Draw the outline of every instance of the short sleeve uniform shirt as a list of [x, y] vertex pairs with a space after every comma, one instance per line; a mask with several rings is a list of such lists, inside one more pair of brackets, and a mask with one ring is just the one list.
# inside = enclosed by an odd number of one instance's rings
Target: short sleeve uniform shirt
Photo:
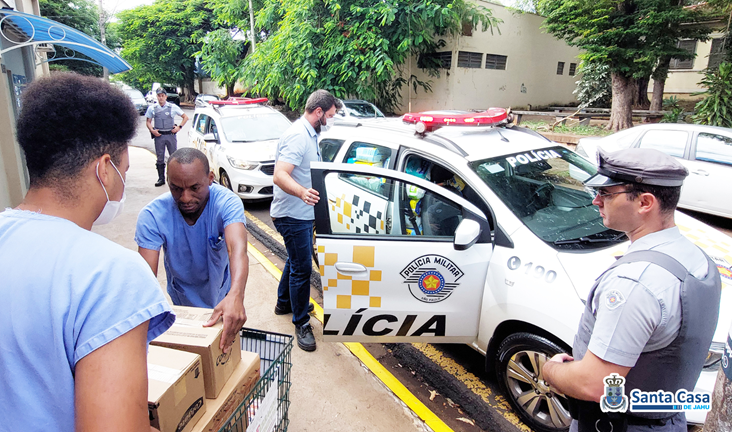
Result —
[[149, 320], [148, 342], [167, 330], [174, 321], [175, 317], [148, 265], [137, 253], [122, 247], [65, 219], [29, 212], [9, 209], [0, 214], [0, 357], [0, 370], [4, 371], [0, 385], [0, 431], [74, 431], [74, 375], [77, 362], [89, 354]]
[[191, 226], [184, 219], [170, 193], [163, 194], [144, 207], [138, 217], [135, 240], [139, 247], [152, 250], [164, 249], [164, 265], [167, 276], [167, 290], [175, 305], [213, 308], [228, 294], [231, 284], [228, 253], [223, 230], [232, 223], [246, 223], [243, 204], [240, 198], [228, 189], [216, 184], [209, 186], [209, 200], [196, 223]]

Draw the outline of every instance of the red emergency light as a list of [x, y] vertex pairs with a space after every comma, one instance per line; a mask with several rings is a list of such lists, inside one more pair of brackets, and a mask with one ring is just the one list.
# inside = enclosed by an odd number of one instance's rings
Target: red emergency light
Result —
[[211, 105], [217, 105], [221, 106], [232, 105], [244, 105], [262, 103], [269, 101], [267, 98], [232, 98], [227, 100], [215, 100], [207, 102]]
[[418, 132], [430, 131], [442, 126], [456, 125], [461, 126], [492, 126], [500, 123], [506, 121], [508, 116], [506, 109], [493, 107], [483, 112], [458, 114], [420, 113], [407, 113], [402, 118], [403, 122], [408, 123], [415, 124]]

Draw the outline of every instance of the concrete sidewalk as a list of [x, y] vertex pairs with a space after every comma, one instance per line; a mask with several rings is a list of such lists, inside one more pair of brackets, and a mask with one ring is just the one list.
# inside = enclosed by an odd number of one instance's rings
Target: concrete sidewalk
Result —
[[[292, 387], [290, 393], [289, 430], [294, 432], [311, 431], [425, 431], [430, 429], [398, 399], [341, 343], [326, 343], [322, 341], [322, 325], [314, 318], [310, 318], [319, 347], [315, 352], [307, 353], [299, 349], [295, 342], [292, 351]], [[93, 228], [94, 231], [130, 249], [138, 250], [134, 240], [135, 225], [138, 213], [150, 200], [169, 191], [167, 187], [153, 187], [157, 176], [154, 168], [155, 156], [145, 149], [129, 147], [131, 166], [127, 174], [126, 201], [122, 214], [110, 224]], [[247, 327], [294, 335], [294, 328], [291, 322], [291, 315], [277, 316], [273, 313], [278, 282], [250, 252], [249, 274], [244, 305], [248, 315]], [[165, 273], [161, 261], [158, 279], [161, 283], [161, 289], [165, 290]]]

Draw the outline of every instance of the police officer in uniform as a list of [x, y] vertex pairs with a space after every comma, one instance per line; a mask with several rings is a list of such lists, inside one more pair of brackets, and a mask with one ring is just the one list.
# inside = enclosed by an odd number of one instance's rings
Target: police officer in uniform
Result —
[[625, 233], [631, 241], [628, 251], [598, 278], [590, 292], [574, 343], [572, 356], [562, 353], [547, 361], [542, 369], [543, 379], [555, 391], [568, 396], [573, 419], [570, 430], [583, 432], [662, 431], [687, 432], [684, 412], [603, 412], [599, 403], [605, 400], [605, 378], [614, 373], [625, 378], [625, 395], [634, 389], [652, 392], [662, 390], [674, 393], [681, 388], [693, 391], [708, 352], [717, 323], [721, 291], [721, 280], [716, 265], [675, 227], [674, 214], [683, 181], [689, 171], [673, 158], [653, 149], [627, 149], [611, 153], [599, 152], [599, 172], [584, 183], [595, 191], [594, 205], [598, 206], [605, 226]]
[[[156, 91], [156, 95], [158, 103], [148, 107], [146, 114], [147, 119], [146, 124], [154, 140], [157, 159], [156, 164], [159, 178], [155, 184], [156, 188], [165, 184], [165, 163], [164, 159], [166, 147], [168, 150], [168, 155], [173, 154], [177, 149], [177, 140], [176, 135], [186, 123], [189, 117], [177, 105], [167, 102], [167, 93], [163, 87], [158, 87]], [[182, 117], [182, 121], [180, 125], [175, 125], [175, 115]]]

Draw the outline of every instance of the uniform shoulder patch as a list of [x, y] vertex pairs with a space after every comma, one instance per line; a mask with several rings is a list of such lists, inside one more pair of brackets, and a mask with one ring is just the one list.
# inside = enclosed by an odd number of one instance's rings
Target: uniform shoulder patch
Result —
[[612, 290], [607, 292], [605, 298], [605, 305], [608, 309], [613, 310], [621, 305], [625, 302], [625, 297], [620, 291], [616, 290]]

